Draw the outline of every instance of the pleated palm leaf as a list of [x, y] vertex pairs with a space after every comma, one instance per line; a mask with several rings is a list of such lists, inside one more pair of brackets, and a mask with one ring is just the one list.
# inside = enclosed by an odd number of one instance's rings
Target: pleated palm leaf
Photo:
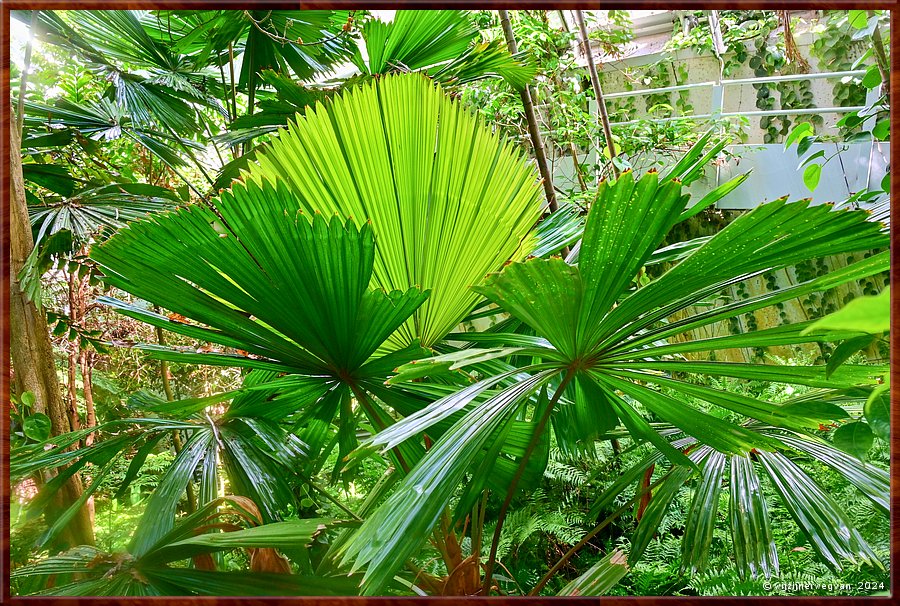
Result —
[[[218, 353], [151, 345], [140, 346], [156, 358], [177, 362], [232, 366], [291, 374], [311, 385], [311, 392], [293, 402], [286, 414], [308, 407], [309, 419], [341, 419], [340, 449], [342, 456], [354, 448], [357, 410], [350, 405], [351, 392], [357, 399], [367, 421], [380, 430], [391, 421], [386, 411], [373, 399], [364, 394], [367, 380], [380, 384], [393, 367], [422, 355], [415, 343], [386, 355], [379, 351], [387, 338], [426, 300], [428, 293], [416, 288], [389, 291], [370, 289], [375, 253], [373, 230], [367, 222], [358, 228], [343, 219], [304, 214], [302, 199], [279, 184], [277, 188], [267, 182], [261, 186], [251, 182], [221, 194], [214, 206], [193, 206], [133, 223], [90, 252], [109, 284], [180, 315], [185, 321], [174, 320], [143, 307], [107, 297], [98, 299], [124, 314], [187, 337], [223, 346]], [[304, 436], [316, 454], [325, 436], [319, 431], [318, 437]]]
[[[34, 232], [34, 247], [26, 260], [19, 277], [20, 285], [32, 301], [41, 301], [41, 276], [58, 260], [69, 257], [99, 235], [102, 230], [113, 230], [123, 227], [127, 221], [136, 219], [151, 213], [171, 208], [177, 203], [177, 198], [169, 189], [140, 183], [115, 183], [99, 186], [89, 185], [77, 191], [69, 190], [70, 182], [61, 178], [62, 187], [41, 179], [41, 187], [52, 188], [63, 195], [47, 195], [28, 206], [29, 216]], [[53, 175], [56, 179], [69, 176], [63, 168], [61, 174]]]
[[[224, 110], [213, 93], [218, 85], [216, 74], [196, 64], [190, 58], [173, 51], [172, 45], [150, 37], [142, 22], [146, 15], [145, 11], [115, 10], [77, 10], [61, 13], [39, 10], [34, 25], [39, 36], [80, 56], [104, 76], [109, 85], [105, 95], [140, 126], [147, 127], [152, 125], [172, 133], [190, 134], [199, 131], [198, 114], [193, 104]], [[16, 16], [23, 20], [31, 20], [30, 12], [24, 11]]]
[[422, 75], [390, 75], [344, 93], [293, 122], [259, 157], [259, 166], [251, 165], [248, 179], [256, 182], [277, 181], [296, 195], [304, 211], [352, 217], [359, 225], [370, 220], [376, 237], [374, 283], [388, 291], [418, 286], [431, 291], [431, 297], [390, 340], [392, 347], [403, 347], [418, 339], [425, 346], [433, 345], [457, 325], [480, 298], [468, 289], [508, 261], [522, 259], [534, 246], [529, 231], [540, 215], [542, 204], [536, 174], [524, 155]]
[[371, 76], [400, 71], [420, 71], [444, 85], [455, 85], [490, 77], [500, 77], [516, 87], [522, 87], [532, 79], [537, 69], [521, 54], [512, 57], [501, 39], [482, 43], [481, 33], [468, 12], [460, 10], [397, 10], [391, 22], [386, 23], [378, 19], [371, 19], [362, 26], [361, 32], [366, 53], [366, 60], [358, 50], [352, 59], [363, 74]]
[[177, 196], [170, 189], [141, 183], [112, 183], [98, 186], [92, 185], [73, 192], [68, 196], [46, 196], [37, 204], [29, 205], [29, 216], [33, 227], [37, 230], [36, 242], [63, 229], [71, 230], [75, 242], [85, 243], [101, 229], [115, 230], [125, 226], [127, 222], [141, 218], [149, 214], [173, 208], [178, 202]]
[[144, 16], [143, 23], [150, 36], [162, 42], [172, 42], [177, 51], [190, 57], [198, 65], [227, 65], [230, 59], [229, 50], [240, 59], [237, 87], [248, 93], [251, 107], [257, 90], [263, 83], [260, 77], [264, 70], [274, 70], [302, 81], [330, 72], [334, 66], [351, 57], [355, 44], [349, 33], [342, 30], [351, 15], [351, 11], [343, 10], [225, 10], [175, 11], [155, 11]]
[[[820, 558], [835, 570], [849, 562], [854, 565], [866, 564], [883, 568], [883, 564], [827, 489], [817, 484], [797, 461], [827, 466], [835, 471], [865, 496], [880, 514], [889, 514], [889, 476], [887, 471], [842, 452], [823, 439], [805, 432], [779, 429], [760, 423], [747, 424], [749, 430], [777, 441], [780, 449], [791, 453], [790, 457], [778, 451], [756, 450], [743, 454], [723, 453], [689, 438], [679, 442], [692, 452], [687, 456], [699, 466], [682, 542], [682, 569], [701, 573], [706, 570], [714, 531], [719, 521], [719, 503], [723, 491], [728, 497], [727, 519], [731, 534], [735, 565], [741, 578], [778, 576], [779, 559], [763, 487], [764, 477]], [[666, 512], [681, 489], [692, 480], [692, 470], [682, 466], [673, 466], [664, 474], [631, 539], [630, 564], [638, 561], [657, 532]], [[656, 451], [622, 474], [592, 505], [591, 515], [601, 515], [632, 486], [637, 485], [664, 462], [662, 454]]]
[[112, 141], [121, 138], [127, 138], [142, 146], [178, 174], [178, 169], [189, 164], [180, 154], [178, 149], [188, 149], [193, 153], [202, 150], [203, 146], [194, 141], [170, 133], [160, 132], [152, 127], [139, 125], [119, 106], [105, 98], [95, 102], [76, 103], [65, 99], [59, 99], [52, 105], [26, 101], [24, 107], [26, 113], [25, 124], [26, 128], [37, 130], [45, 127], [56, 132], [69, 129], [96, 141]]
[[[533, 407], [533, 434], [521, 448], [519, 469], [510, 484], [498, 527], [531, 455], [552, 423], [559, 443], [574, 445], [592, 441], [621, 424], [635, 442], [647, 442], [689, 475], [699, 464], [648, 424], [647, 414], [674, 427], [675, 431], [726, 455], [740, 458], [756, 451], [774, 469], [785, 462], [778, 451], [793, 448], [777, 436], [754, 430], [726, 418], [728, 414], [788, 431], [805, 432], [846, 413], [839, 407], [803, 406], [786, 407], [684, 380], [686, 376], [738, 377], [828, 388], [875, 384], [880, 367], [843, 365], [828, 376], [825, 366], [787, 366], [691, 361], [684, 354], [734, 348], [805, 343], [818, 338], [802, 334], [807, 322], [750, 333], [679, 342], [667, 340], [693, 329], [887, 270], [887, 251], [821, 277], [748, 299], [732, 301], [674, 320], [667, 319], [743, 280], [808, 259], [886, 246], [888, 237], [863, 213], [779, 200], [756, 207], [686, 254], [677, 264], [642, 288], [632, 288], [634, 278], [685, 209], [687, 197], [676, 180], [650, 173], [637, 180], [627, 171], [616, 181], [603, 183], [587, 219], [577, 267], [558, 259], [536, 259], [509, 265], [476, 289], [537, 335], [495, 332], [470, 337], [491, 347], [468, 349], [406, 366], [393, 381], [442, 373], [495, 358], [533, 361], [515, 369], [516, 379], [480, 402], [475, 398], [511, 375], [490, 376], [439, 400], [375, 436], [368, 446], [396, 447], [441, 422], [452, 423], [398, 487], [343, 548], [344, 560], [365, 569], [364, 592], [377, 593], [425, 538], [491, 437], [527, 410], [530, 396], [545, 386], [553, 393], [547, 405]], [[844, 542], [842, 553], [871, 559], [859, 542]], [[481, 476], [481, 470], [466, 482], [467, 494]], [[709, 403], [710, 411], [697, 407], [692, 398]]]
[[[19, 568], [11, 574], [13, 582], [39, 586], [29, 595], [84, 596], [285, 595], [353, 595], [356, 583], [345, 575], [339, 576], [292, 574], [288, 562], [274, 550], [287, 553], [305, 551], [331, 528], [347, 523], [324, 519], [297, 519], [260, 525], [259, 512], [247, 499], [229, 496], [214, 500], [182, 519], [151, 543], [135, 549], [134, 544], [126, 552], [108, 553], [94, 547], [81, 546], [43, 560], [36, 564]], [[217, 570], [210, 554], [244, 549], [250, 554], [251, 570], [238, 572]], [[42, 589], [51, 578], [54, 582], [48, 589]], [[193, 567], [185, 567], [181, 562], [193, 562]]]

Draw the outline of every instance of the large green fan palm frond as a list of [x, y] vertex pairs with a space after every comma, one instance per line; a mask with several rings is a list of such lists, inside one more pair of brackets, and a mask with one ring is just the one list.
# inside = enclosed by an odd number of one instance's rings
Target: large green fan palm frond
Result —
[[[648, 173], [638, 180], [626, 173], [617, 181], [601, 184], [598, 198], [588, 214], [577, 267], [556, 259], [537, 259], [511, 264], [475, 288], [546, 342], [519, 334], [489, 333], [483, 349], [473, 348], [437, 357], [424, 367], [421, 361], [398, 375], [419, 376], [462, 364], [465, 358], [476, 361], [522, 354], [543, 361], [503, 390], [518, 393], [518, 388], [552, 372], [563, 378], [553, 401], [558, 409], [551, 414], [558, 441], [573, 445], [598, 438], [595, 425], [572, 422], [572, 418], [597, 420], [606, 429], [622, 424], [635, 442], [648, 442], [674, 463], [678, 471], [668, 481], [666, 492], [671, 497], [703, 462], [699, 455], [715, 450], [738, 460], [757, 452], [766, 452], [766, 472], [797, 480], [797, 471], [785, 465], [778, 451], [788, 448], [776, 434], [757, 431], [733, 419], [737, 417], [800, 433], [847, 414], [838, 407], [789, 407], [696, 384], [690, 376], [722, 376], [841, 388], [876, 384], [881, 368], [845, 365], [828, 375], [824, 366], [762, 366], [684, 359], [683, 353], [742, 347], [809, 342], [817, 337], [802, 334], [806, 324], [696, 342], [666, 343], [665, 338], [812, 291], [824, 289], [887, 269], [887, 253], [876, 254], [837, 273], [756, 297], [697, 312], [683, 320], [667, 322], [668, 318], [746, 278], [807, 259], [886, 246], [888, 238], [861, 212], [838, 211], [780, 200], [762, 205], [685, 254], [681, 261], [650, 283], [635, 289], [634, 278], [686, 207], [679, 182]], [[458, 465], [468, 466], [480, 443], [430, 450], [389, 499], [389, 511], [375, 513], [379, 526], [364, 524], [356, 538], [363, 543], [378, 540], [397, 555], [405, 553], [393, 542], [397, 536], [409, 537], [410, 520], [432, 519], [430, 512], [449, 503], [454, 493], [444, 487], [430, 496], [439, 503], [426, 502], [413, 478], [440, 458], [448, 482]], [[488, 373], [483, 381], [431, 404], [372, 438], [372, 444], [396, 444], [416, 437], [458, 410], [479, 386], [495, 382], [485, 362], [478, 362]], [[355, 553], [368, 566], [363, 590], [373, 593], [399, 563], [391, 555], [358, 548]], [[844, 557], [873, 562], [867, 547], [857, 540], [822, 544], [819, 553], [833, 564]], [[794, 516], [805, 533], [825, 517], [810, 518], [800, 504]], [[703, 450], [688, 454], [670, 436], [703, 444]], [[455, 422], [462, 428], [476, 422], [477, 407], [469, 409]], [[757, 525], [742, 531], [758, 548], [764, 527]], [[794, 503], [813, 503], [816, 488], [807, 486]], [[648, 420], [662, 421], [672, 428], [663, 436]], [[755, 555], [748, 555], [756, 567], [772, 568]], [[833, 508], [822, 516], [845, 522]], [[660, 504], [654, 511], [659, 519], [666, 507]], [[781, 481], [786, 494], [792, 483]]]
[[[388, 292], [371, 287], [375, 248], [372, 225], [364, 221], [360, 228], [335, 216], [328, 220], [318, 213], [305, 214], [299, 197], [279, 185], [250, 183], [222, 193], [211, 206], [191, 206], [130, 224], [90, 253], [104, 274], [106, 282], [185, 318], [181, 322], [142, 306], [108, 297], [98, 299], [125, 315], [186, 337], [220, 345], [221, 350], [200, 352], [195, 349], [138, 344], [154, 358], [175, 362], [231, 366], [291, 374], [292, 393], [271, 401], [262, 417], [275, 422], [298, 411], [314, 457], [325, 446], [326, 428], [338, 416], [340, 420], [338, 447], [342, 458], [356, 446], [357, 414], [351, 405], [351, 392], [369, 423], [381, 430], [393, 420], [376, 399], [364, 395], [366, 382], [382, 383], [390, 370], [423, 354], [416, 343], [386, 353], [385, 342], [428, 297], [428, 292], [415, 288]], [[244, 465], [238, 452], [222, 460], [240, 476]], [[396, 455], [414, 462], [418, 448], [403, 444]], [[248, 494], [255, 490], [253, 483], [235, 480]], [[241, 402], [244, 412], [257, 404]]]
[[478, 301], [478, 295], [467, 289], [511, 259], [522, 259], [532, 247], [529, 231], [541, 213], [540, 190], [536, 175], [524, 155], [421, 75], [392, 75], [347, 92], [291, 123], [259, 158], [259, 166], [251, 166], [250, 181], [272, 180], [284, 183], [297, 197], [305, 211], [350, 216], [360, 223], [370, 220], [376, 236], [374, 282], [386, 290], [404, 290], [414, 285], [432, 291], [431, 297], [391, 339], [396, 348], [420, 339], [423, 345], [431, 345], [450, 331]]
[[214, 209], [203, 206], [189, 207], [130, 225], [105, 243], [93, 249], [91, 255], [106, 274], [106, 282], [199, 323], [174, 322], [139, 307], [105, 299], [125, 313], [172, 331], [250, 353], [246, 355], [209, 354], [209, 360], [236, 366], [259, 367], [310, 374], [330, 374], [333, 380], [353, 373], [361, 367], [386, 339], [428, 296], [415, 288], [388, 293], [369, 289], [374, 259], [374, 243], [370, 224], [359, 229], [334, 217], [330, 222], [316, 214], [311, 222], [301, 209], [301, 199], [287, 191], [285, 187], [250, 183], [221, 194]]

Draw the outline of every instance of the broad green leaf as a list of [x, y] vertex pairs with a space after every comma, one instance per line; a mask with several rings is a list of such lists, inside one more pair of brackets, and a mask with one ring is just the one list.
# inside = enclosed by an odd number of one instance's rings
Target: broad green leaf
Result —
[[810, 164], [803, 170], [803, 180], [804, 184], [810, 191], [814, 191], [818, 186], [822, 170], [822, 165], [818, 164]]
[[787, 149], [802, 138], [813, 135], [814, 133], [812, 125], [808, 122], [801, 122], [793, 128], [785, 139], [784, 144], [784, 148]]
[[867, 10], [850, 10], [849, 12], [848, 21], [851, 26], [856, 29], [861, 29], [865, 28], [868, 20]]
[[54, 193], [64, 197], [69, 197], [75, 192], [81, 180], [71, 176], [65, 167], [53, 164], [33, 163], [27, 163], [22, 166], [22, 172], [25, 180], [36, 184]]
[[877, 121], [872, 130], [872, 134], [874, 138], [880, 141], [887, 141], [890, 135], [890, 119], [882, 119]]
[[674, 464], [678, 464], [690, 468], [695, 464], [680, 450], [674, 446], [650, 426], [648, 422], [624, 400], [606, 386], [603, 377], [599, 377], [592, 373], [591, 377], [603, 389], [607, 399], [630, 434], [631, 439], [638, 441], [647, 441], [660, 451]]
[[804, 330], [807, 332], [836, 330], [855, 331], [871, 334], [879, 334], [890, 330], [890, 287], [885, 287], [878, 295], [858, 297], [839, 310], [820, 319]]
[[436, 400], [427, 406], [409, 414], [395, 424], [372, 437], [366, 446], [389, 449], [426, 430], [433, 425], [465, 408], [478, 396], [507, 378], [531, 371], [547, 371], [547, 365], [518, 368], [493, 376], [451, 393], [447, 396]]
[[617, 355], [604, 356], [605, 361], [633, 358], [643, 358], [649, 355], [656, 357], [677, 353], [703, 352], [750, 347], [765, 347], [796, 344], [814, 341], [834, 341], [858, 335], [856, 331], [835, 332], [820, 336], [810, 335], [805, 329], [813, 322], [807, 321], [744, 333], [682, 341], [658, 346], [653, 346], [634, 351], [625, 351]]
[[19, 398], [19, 402], [26, 407], [31, 408], [35, 405], [36, 397], [32, 391], [25, 391], [20, 394]]
[[863, 77], [861, 82], [864, 87], [868, 89], [872, 89], [878, 86], [882, 83], [882, 78], [881, 73], [877, 65], [873, 65], [868, 67]]
[[[802, 158], [797, 167], [798, 171], [803, 167], [809, 164], [815, 160], [819, 158], [825, 158], [825, 151], [820, 149], [811, 154]], [[809, 189], [814, 189], [813, 187]]]
[[26, 417], [23, 422], [23, 433], [29, 438], [37, 442], [42, 442], [50, 438], [51, 432], [51, 422], [49, 417], [43, 413], [35, 412]]
[[861, 421], [856, 421], [840, 426], [834, 433], [833, 440], [835, 447], [856, 457], [861, 460], [864, 460], [874, 441], [874, 435], [869, 425]]
[[389, 24], [376, 19], [368, 21], [362, 30], [368, 52], [368, 71], [373, 74], [385, 73], [402, 65], [409, 70], [416, 70], [452, 59], [463, 53], [478, 35], [478, 29], [465, 12], [452, 10], [430, 11], [424, 14], [419, 11], [403, 10], [397, 12]]
[[564, 586], [556, 595], [563, 596], [602, 596], [609, 592], [627, 573], [629, 569], [628, 562], [623, 552], [614, 550], [591, 567], [581, 575]]
[[890, 387], [889, 382], [876, 387], [871, 393], [864, 406], [864, 415], [870, 427], [878, 437], [887, 441], [890, 439]]
[[[493, 77], [500, 77], [515, 88], [520, 89], [531, 83], [537, 71], [537, 67], [527, 53], [521, 52], [515, 55], [510, 54], [504, 41], [499, 39], [483, 42], [476, 39], [466, 51], [437, 69], [427, 69], [426, 73], [437, 81], [449, 85], [459, 85]], [[416, 11], [420, 16], [427, 13]]]

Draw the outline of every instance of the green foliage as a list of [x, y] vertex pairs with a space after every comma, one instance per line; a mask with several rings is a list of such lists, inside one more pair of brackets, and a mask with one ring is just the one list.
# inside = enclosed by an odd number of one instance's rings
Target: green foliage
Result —
[[[691, 120], [628, 123], [607, 142], [589, 102], [593, 93], [571, 50], [578, 38], [558, 12], [514, 10], [511, 21], [521, 52], [510, 56], [494, 11], [399, 11], [386, 23], [363, 11], [203, 11], [22, 11], [39, 35], [27, 81], [22, 155], [36, 247], [21, 277], [29, 293], [43, 302], [75, 432], [53, 436], [50, 418], [30, 391], [11, 397], [12, 583], [16, 595], [416, 595], [791, 594], [783, 583], [822, 581], [854, 595], [878, 592], [888, 579], [889, 408], [885, 366], [866, 360], [885, 343], [867, 305], [888, 299], [825, 294], [853, 281], [874, 296], [888, 264], [886, 228], [856, 208], [879, 194], [862, 191], [837, 208], [778, 199], [683, 242], [688, 227], [748, 177], [740, 174], [691, 204], [685, 189], [726, 153], [727, 135], [740, 137], [742, 126], [717, 122], [705, 133]], [[726, 74], [747, 63], [759, 76], [793, 70], [773, 11], [723, 11]], [[543, 217], [539, 181], [516, 140], [530, 146], [518, 91], [529, 84], [553, 157], [570, 156], [575, 174], [557, 212]], [[766, 139], [796, 145], [812, 186], [827, 157], [807, 151], [820, 134], [803, 118], [765, 120]], [[634, 37], [626, 10], [588, 14], [593, 40], [612, 58]], [[96, 544], [56, 552], [56, 541], [89, 498], [94, 502]], [[884, 15], [854, 11], [824, 26], [853, 41], [879, 38]], [[686, 69], [665, 61], [626, 71], [627, 86], [669, 86], [686, 81]], [[764, 109], [810, 107], [807, 84], [758, 87], [757, 106]], [[671, 116], [692, 111], [690, 95], [682, 92], [643, 97], [649, 115]], [[696, 27], [677, 36], [670, 47], [712, 52], [705, 16], [697, 13]], [[886, 96], [866, 127], [865, 137], [887, 141]], [[823, 356], [781, 360], [766, 351], [810, 345]], [[798, 298], [815, 318], [789, 325], [784, 305]], [[631, 100], [609, 104], [615, 120], [630, 121], [637, 105]], [[759, 363], [723, 362], [717, 355], [753, 351]], [[324, 81], [349, 58], [361, 74]], [[781, 322], [759, 331], [756, 312], [769, 309]], [[870, 64], [861, 86], [880, 87], [881, 70]], [[792, 267], [796, 281], [779, 291], [774, 274]], [[870, 116], [855, 112], [840, 122], [849, 133]], [[828, 272], [824, 257], [846, 257], [847, 265]], [[77, 475], [84, 488], [70, 495], [66, 482]], [[753, 279], [766, 288], [750, 296]]]
[[[250, 179], [259, 182], [266, 179], [283, 183], [301, 202], [305, 212], [335, 213], [358, 222], [371, 221], [378, 242], [374, 270], [375, 283], [388, 290], [418, 287], [431, 291], [431, 297], [392, 338], [393, 346], [406, 346], [416, 339], [431, 346], [462, 320], [479, 298], [465, 289], [510, 259], [520, 259], [533, 248], [527, 233], [540, 214], [539, 187], [535, 175], [520, 153], [421, 75], [395, 75], [350, 91], [328, 106], [293, 123], [250, 170]], [[478, 218], [485, 212], [495, 219], [487, 227]], [[456, 261], [464, 255], [470, 260], [463, 265]], [[454, 169], [462, 161], [463, 171]]]

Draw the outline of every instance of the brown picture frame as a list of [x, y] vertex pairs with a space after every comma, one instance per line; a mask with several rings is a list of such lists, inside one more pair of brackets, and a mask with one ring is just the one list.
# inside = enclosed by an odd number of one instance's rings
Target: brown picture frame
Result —
[[[2, 518], [0, 573], [3, 585], [0, 589], [0, 602], [25, 605], [90, 604], [229, 606], [234, 605], [359, 606], [402, 606], [412, 604], [470, 605], [479, 604], [539, 605], [552, 603], [576, 606], [598, 603], [648, 605], [701, 604], [705, 606], [731, 606], [736, 603], [758, 606], [777, 604], [858, 606], [894, 603], [892, 597], [703, 597], [606, 597], [602, 598], [492, 597], [279, 597], [263, 598], [241, 597], [207, 597], [119, 598], [11, 597], [9, 583], [10, 546], [9, 417], [10, 380], [9, 365], [10, 246], [9, 167], [8, 159], [10, 112], [10, 11], [27, 9], [152, 9], [241, 8], [251, 3], [247, 0], [4, 0], [0, 10], [0, 52], [2, 56], [2, 117], [0, 121], [2, 155], [2, 201], [0, 205], [0, 264], [3, 274], [3, 286], [0, 290], [0, 340], [3, 350], [3, 370], [0, 374], [0, 393], [2, 397], [2, 414], [0, 418], [0, 511]], [[892, 0], [803, 2], [788, 1], [714, 0], [638, 0], [595, 3], [572, 1], [503, 0], [472, 2], [446, 0], [440, 3], [417, 0], [396, 1], [384, 0], [359, 1], [343, 0], [293, 2], [267, 0], [253, 3], [254, 8], [368, 8], [470, 8], [523, 9], [527, 8], [582, 9], [612, 8], [631, 9], [805, 9], [882, 9], [891, 11], [891, 27], [896, 32], [900, 17], [900, 5]], [[891, 238], [895, 245], [891, 251], [891, 282], [894, 286], [891, 304], [891, 375], [893, 386], [890, 397], [892, 426], [900, 428], [900, 365], [896, 362], [900, 352], [900, 300], [897, 293], [896, 280], [900, 259], [897, 232], [900, 227], [900, 204], [891, 204]], [[891, 438], [891, 564], [895, 567], [900, 547], [900, 433], [895, 431]], [[890, 90], [894, 99], [900, 97], [900, 37], [891, 36], [892, 49]], [[900, 132], [900, 112], [891, 110], [892, 132]], [[890, 588], [893, 596], [900, 594], [898, 575], [892, 571]], [[900, 145], [891, 148], [891, 164], [900, 167]], [[892, 197], [900, 193], [900, 180], [894, 179], [891, 186]]]

